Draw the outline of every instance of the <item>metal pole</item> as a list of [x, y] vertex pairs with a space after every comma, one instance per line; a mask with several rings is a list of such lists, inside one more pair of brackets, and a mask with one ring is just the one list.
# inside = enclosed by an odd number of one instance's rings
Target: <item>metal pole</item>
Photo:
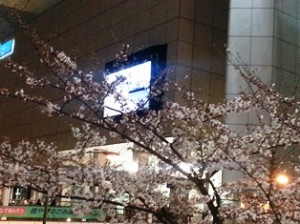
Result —
[[49, 198], [47, 194], [46, 197], [46, 198], [44, 206], [43, 220], [42, 224], [46, 224], [47, 220], [48, 210], [48, 206]]

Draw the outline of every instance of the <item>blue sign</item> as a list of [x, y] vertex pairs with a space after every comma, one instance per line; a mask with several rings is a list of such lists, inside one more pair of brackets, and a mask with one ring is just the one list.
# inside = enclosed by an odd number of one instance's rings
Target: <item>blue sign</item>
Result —
[[14, 51], [15, 40], [13, 39], [10, 40], [2, 44], [0, 44], [0, 60], [1, 60], [7, 57], [13, 53]]

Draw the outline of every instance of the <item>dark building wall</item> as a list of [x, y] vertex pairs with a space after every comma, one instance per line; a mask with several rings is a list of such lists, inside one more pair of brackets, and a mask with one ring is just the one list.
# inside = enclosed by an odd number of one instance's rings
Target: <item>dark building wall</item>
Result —
[[[227, 27], [228, 1], [224, 0], [130, 0], [126, 1], [116, 0], [65, 0], [41, 15], [38, 19], [32, 21], [30, 25], [35, 28], [38, 34], [57, 49], [64, 51], [77, 60], [80, 69], [93, 71], [97, 75], [101, 75], [106, 62], [114, 60], [122, 44], [129, 44], [129, 51], [133, 53], [151, 46], [161, 44], [168, 44], [167, 57], [168, 75], [170, 79], [180, 80], [182, 85], [188, 90], [195, 91], [198, 96], [214, 102], [224, 98], [225, 66], [224, 45], [227, 39]], [[0, 135], [9, 137], [14, 141], [26, 138], [32, 139], [43, 138], [49, 141], [59, 142], [59, 147], [63, 149], [70, 149], [74, 146], [70, 131], [69, 120], [65, 118], [48, 117], [38, 112], [37, 108], [30, 104], [25, 104], [9, 99], [1, 99], [0, 112], [1, 120]], [[25, 64], [42, 75], [47, 74], [49, 71], [39, 64], [38, 56], [33, 52], [30, 42], [20, 33], [16, 33], [16, 51], [14, 55], [14, 59]], [[23, 83], [18, 79], [11, 78], [10, 72], [2, 70], [6, 77], [1, 77], [1, 84], [18, 87], [22, 87]], [[174, 93], [167, 95], [177, 101], [181, 101]], [[51, 92], [51, 97], [55, 99], [56, 93]], [[184, 75], [190, 77], [182, 82]]]

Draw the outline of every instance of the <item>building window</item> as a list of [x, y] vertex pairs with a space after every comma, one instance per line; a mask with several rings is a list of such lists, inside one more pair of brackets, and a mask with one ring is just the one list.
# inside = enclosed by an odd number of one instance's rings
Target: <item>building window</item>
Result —
[[14, 187], [13, 190], [12, 195], [12, 199], [11, 204], [18, 204], [16, 205], [23, 204], [27, 204], [29, 199], [31, 198], [31, 189], [28, 187]]

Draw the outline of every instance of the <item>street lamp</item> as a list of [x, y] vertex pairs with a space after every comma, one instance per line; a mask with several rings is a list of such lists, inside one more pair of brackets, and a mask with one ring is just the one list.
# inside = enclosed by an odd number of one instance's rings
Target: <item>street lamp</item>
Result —
[[277, 175], [276, 175], [275, 179], [276, 183], [277, 183], [282, 186], [284, 186], [288, 184], [290, 180], [288, 176], [285, 174], [279, 174]]

